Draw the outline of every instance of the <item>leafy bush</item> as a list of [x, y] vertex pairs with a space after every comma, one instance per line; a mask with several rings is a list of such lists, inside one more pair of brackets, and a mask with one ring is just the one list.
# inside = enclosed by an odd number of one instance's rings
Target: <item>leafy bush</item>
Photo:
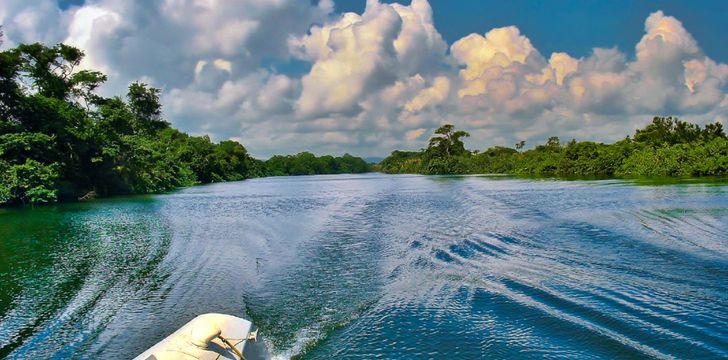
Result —
[[19, 204], [33, 204], [55, 202], [57, 198], [56, 182], [59, 176], [58, 169], [60, 164], [54, 163], [49, 165], [45, 165], [32, 159], [28, 159], [24, 163], [11, 165], [6, 162], [0, 162], [0, 169], [1, 173], [0, 178], [0, 203]]

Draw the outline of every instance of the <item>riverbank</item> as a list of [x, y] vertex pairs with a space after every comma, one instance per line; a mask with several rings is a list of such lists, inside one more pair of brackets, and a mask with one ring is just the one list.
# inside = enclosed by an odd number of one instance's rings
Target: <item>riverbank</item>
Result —
[[160, 193], [191, 185], [239, 180], [274, 175], [357, 173], [369, 171], [369, 166], [363, 159], [346, 154], [342, 156], [316, 156], [307, 152], [286, 156], [275, 156], [266, 161], [254, 159], [242, 144], [232, 140], [213, 142], [209, 136], [192, 136], [173, 128], [164, 117], [160, 100], [161, 90], [138, 82], [132, 83], [124, 96], [102, 97], [94, 91], [108, 79], [103, 73], [91, 70], [77, 70], [84, 57], [82, 50], [63, 44], [52, 46], [35, 43], [0, 51], [0, 177], [0, 206], [47, 204], [118, 195]]
[[421, 151], [395, 151], [378, 165], [377, 169], [386, 173], [453, 174], [494, 173], [528, 176], [557, 176], [561, 177], [584, 176], [616, 178], [646, 177], [728, 176], [728, 141], [721, 123], [708, 124], [703, 127], [670, 117], [655, 117], [652, 123], [639, 130], [632, 136], [611, 144], [572, 140], [563, 145], [558, 137], [552, 137], [544, 144], [529, 150], [524, 150], [525, 142], [520, 142], [513, 148], [498, 146], [481, 151], [465, 149], [462, 139], [469, 136], [467, 132], [457, 131], [450, 125], [443, 126], [435, 132], [427, 148]]

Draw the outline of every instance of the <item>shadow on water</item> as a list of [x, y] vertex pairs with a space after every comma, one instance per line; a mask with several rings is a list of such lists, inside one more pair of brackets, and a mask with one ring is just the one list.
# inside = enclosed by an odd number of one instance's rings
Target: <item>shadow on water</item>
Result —
[[642, 178], [624, 179], [625, 182], [632, 185], [641, 186], [662, 186], [685, 185], [694, 185], [717, 186], [723, 186], [728, 185], [728, 177], [700, 177], [696, 178], [692, 177], [674, 177], [670, 178]]
[[728, 177], [722, 176], [686, 177], [625, 177], [603, 176], [586, 176], [568, 175], [560, 176], [538, 175], [520, 175], [498, 174], [474, 174], [472, 175], [455, 175], [461, 177], [477, 177], [494, 181], [501, 180], [507, 181], [518, 180], [546, 181], [589, 182], [598, 182], [602, 181], [619, 183], [625, 185], [648, 186], [658, 186], [663, 185], [667, 186], [678, 185], [706, 185], [723, 186], [728, 185]]

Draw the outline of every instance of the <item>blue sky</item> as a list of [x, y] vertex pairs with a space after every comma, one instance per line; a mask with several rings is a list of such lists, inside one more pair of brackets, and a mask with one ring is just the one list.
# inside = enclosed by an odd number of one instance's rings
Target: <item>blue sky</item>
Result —
[[319, 154], [348, 152], [364, 156], [383, 156], [395, 149], [417, 149], [423, 146], [432, 130], [447, 122], [472, 133], [467, 145], [474, 150], [526, 140], [529, 148], [553, 136], [608, 142], [623, 138], [658, 115], [673, 115], [701, 124], [718, 121], [728, 126], [728, 20], [728, 1], [526, 0], [497, 1], [409, 0], [395, 3], [389, 0], [286, 0], [270, 1], [248, 0], [204, 1], [178, 0], [3, 0], [0, 4], [0, 22], [5, 30], [5, 47], [24, 42], [68, 43], [86, 51], [83, 66], [103, 71], [110, 79], [100, 91], [105, 95], [123, 94], [130, 81], [143, 81], [161, 89], [165, 115], [176, 127], [193, 134], [208, 134], [215, 140], [236, 139], [258, 157], [309, 150]]
[[[484, 33], [493, 28], [514, 25], [530, 38], [534, 45], [545, 53], [562, 51], [579, 56], [588, 56], [593, 47], [616, 47], [625, 52], [634, 54], [634, 46], [640, 39], [644, 26], [644, 19], [652, 12], [662, 10], [668, 15], [677, 16], [698, 41], [709, 56], [722, 62], [728, 61], [728, 47], [725, 42], [728, 31], [728, 0], [654, 0], [650, 1], [632, 0], [500, 0], [431, 0], [435, 25], [447, 42], [451, 43], [472, 32]], [[338, 11], [363, 12], [366, 0], [337, 0], [336, 5]], [[388, 1], [383, 2], [407, 4], [411, 1]]]
[[[562, 51], [581, 57], [588, 56], [593, 47], [617, 47], [625, 53], [634, 55], [634, 45], [641, 37], [645, 18], [654, 11], [662, 10], [668, 15], [678, 16], [685, 26], [699, 42], [707, 55], [720, 62], [728, 62], [728, 47], [726, 43], [728, 28], [728, 0], [658, 0], [646, 1], [624, 0], [472, 0], [431, 0], [435, 25], [445, 40], [450, 44], [471, 32], [484, 33], [493, 28], [514, 25], [529, 37], [535, 46], [545, 53]], [[363, 13], [367, 0], [335, 0], [336, 12], [348, 12]], [[73, 5], [82, 5], [85, 0], [59, 0], [59, 5], [64, 8]], [[381, 2], [409, 4], [410, 0], [403, 1], [385, 0]], [[291, 72], [299, 72], [303, 64], [291, 67]], [[278, 66], [284, 70], [288, 68]]]

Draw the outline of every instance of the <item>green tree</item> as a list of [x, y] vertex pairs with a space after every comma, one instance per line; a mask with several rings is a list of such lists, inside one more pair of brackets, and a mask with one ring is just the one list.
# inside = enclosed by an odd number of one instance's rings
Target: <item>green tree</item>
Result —
[[[653, 122], [644, 128], [637, 130], [634, 136], [634, 141], [647, 144], [654, 147], [666, 145], [673, 145], [679, 143], [688, 143], [696, 140], [700, 138], [702, 133], [698, 125], [685, 122], [673, 117], [654, 117]], [[722, 130], [722, 126], [712, 131], [718, 130]]]
[[430, 138], [427, 151], [437, 156], [445, 156], [447, 157], [461, 155], [466, 152], [462, 138], [471, 136], [467, 131], [455, 131], [454, 126], [450, 124], [445, 124], [436, 130], [434, 135]]
[[370, 166], [361, 158], [346, 154], [340, 157], [335, 157], [327, 155], [321, 157], [317, 157], [313, 154], [309, 152], [302, 152], [295, 155], [281, 156], [283, 155], [275, 155], [265, 162], [266, 170], [267, 174], [276, 176], [289, 175], [339, 174], [344, 173], [361, 173], [370, 171]]
[[[441, 143], [447, 138], [441, 135], [427, 150], [416, 152], [395, 151], [378, 165], [379, 170], [392, 173], [452, 174], [467, 173], [502, 173], [523, 175], [570, 176], [683, 176], [728, 175], [728, 141], [721, 123], [708, 124], [702, 127], [670, 117], [655, 117], [650, 125], [638, 130], [633, 138], [628, 137], [611, 145], [592, 142], [580, 142], [573, 139], [563, 146], [558, 137], [550, 137], [546, 143], [531, 150], [519, 152], [522, 142], [516, 144], [516, 149], [496, 146], [479, 153], [465, 152], [458, 156], [447, 156]], [[443, 132], [454, 132], [450, 126], [443, 128]]]
[[49, 165], [46, 165], [31, 159], [27, 159], [24, 163], [12, 165], [0, 160], [0, 204], [35, 204], [53, 202], [57, 200], [57, 195], [56, 182], [59, 176], [58, 171], [58, 164], [54, 163]]
[[706, 141], [709, 141], [716, 138], [726, 138], [726, 134], [724, 133], [723, 126], [719, 121], [714, 123], [705, 125], [705, 126], [701, 133], [701, 138]]
[[68, 45], [61, 44], [51, 47], [47, 47], [39, 43], [33, 44], [22, 44], [10, 51], [16, 53], [22, 60], [21, 70], [30, 82], [37, 93], [43, 96], [59, 99], [69, 99], [74, 95], [86, 97], [102, 83], [106, 80], [106, 76], [96, 71], [85, 70], [75, 71], [84, 56], [83, 51]]
[[557, 150], [561, 148], [560, 140], [559, 137], [553, 136], [551, 137], [549, 137], [546, 144], [544, 145], [548, 148], [552, 150]]
[[135, 119], [136, 130], [139, 132], [144, 132], [149, 134], [153, 134], [160, 130], [167, 128], [170, 124], [162, 118], [162, 106], [159, 99], [160, 89], [149, 87], [145, 84], [134, 82], [129, 87], [127, 95], [128, 104]]
[[48, 46], [37, 44], [22, 45], [0, 52], [0, 205], [50, 202], [75, 199], [93, 193], [104, 196], [118, 194], [158, 192], [198, 183], [235, 180], [272, 174], [313, 174], [369, 171], [368, 165], [361, 159], [347, 154], [342, 157], [325, 156], [320, 158], [306, 152], [291, 156], [274, 157], [266, 163], [251, 157], [243, 145], [229, 140], [214, 144], [208, 136], [193, 137], [172, 128], [164, 118], [160, 98], [160, 90], [141, 83], [131, 83], [125, 97], [104, 98], [94, 92], [107, 78], [100, 72], [77, 69], [85, 54], [80, 50], [63, 44]]

